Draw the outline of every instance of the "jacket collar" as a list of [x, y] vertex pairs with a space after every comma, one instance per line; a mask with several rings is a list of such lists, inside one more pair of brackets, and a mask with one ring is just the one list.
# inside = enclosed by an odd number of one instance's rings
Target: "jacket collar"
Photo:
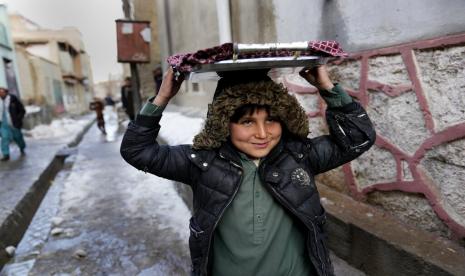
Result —
[[299, 138], [295, 139], [288, 139], [285, 144], [285, 148], [296, 160], [300, 162], [300, 160], [301, 160], [307, 156], [307, 150], [305, 147], [306, 143], [305, 143]]
[[229, 139], [224, 143], [222, 145], [218, 151], [220, 157], [234, 162], [241, 165], [240, 156], [237, 150], [234, 146]]

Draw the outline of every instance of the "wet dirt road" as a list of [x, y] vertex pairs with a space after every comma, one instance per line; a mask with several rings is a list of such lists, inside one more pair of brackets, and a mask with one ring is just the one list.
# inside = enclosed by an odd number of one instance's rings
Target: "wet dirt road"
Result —
[[[41, 219], [35, 219], [24, 239], [28, 244], [19, 246], [17, 262], [4, 268], [2, 275], [188, 275], [190, 264], [188, 249], [188, 220], [190, 213], [185, 205], [176, 193], [171, 182], [139, 171], [130, 166], [120, 157], [119, 150], [122, 132], [117, 130], [116, 126], [107, 123], [108, 136], [102, 135], [95, 126], [90, 129], [79, 146], [72, 165], [67, 173], [57, 178], [48, 196], [56, 199], [45, 199]], [[46, 237], [40, 234], [45, 232]]]

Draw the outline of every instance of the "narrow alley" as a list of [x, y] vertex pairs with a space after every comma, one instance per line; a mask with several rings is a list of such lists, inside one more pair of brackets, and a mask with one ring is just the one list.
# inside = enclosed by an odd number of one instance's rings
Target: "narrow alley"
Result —
[[[24, 240], [29, 244], [19, 245], [16, 265], [6, 266], [0, 275], [25, 275], [24, 269], [30, 269], [29, 275], [188, 275], [190, 261], [187, 244], [189, 211], [177, 194], [170, 182], [138, 171], [126, 164], [119, 154], [119, 148], [122, 132], [117, 127], [107, 126], [108, 136], [103, 136], [94, 124], [79, 146], [76, 155], [70, 158], [74, 163], [67, 176], [57, 177], [41, 208], [48, 209], [43, 215], [49, 218], [34, 220]], [[116, 140], [107, 141], [114, 133]], [[45, 237], [39, 237], [38, 232], [44, 232]], [[52, 218], [49, 212], [55, 212]], [[42, 214], [39, 208], [38, 217]], [[49, 197], [56, 197], [50, 201]]]
[[108, 275], [151, 276], [279, 276], [283, 275], [386, 276], [465, 276], [465, 0], [369, 1], [261, 1], [227, 0], [193, 1], [171, 0], [65, 1], [0, 0], [0, 276], [104, 276]]

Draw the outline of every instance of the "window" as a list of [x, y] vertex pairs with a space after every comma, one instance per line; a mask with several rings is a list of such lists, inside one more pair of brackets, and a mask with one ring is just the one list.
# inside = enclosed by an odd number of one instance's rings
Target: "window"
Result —
[[192, 88], [193, 92], [198, 92], [199, 90], [199, 83], [192, 83]]

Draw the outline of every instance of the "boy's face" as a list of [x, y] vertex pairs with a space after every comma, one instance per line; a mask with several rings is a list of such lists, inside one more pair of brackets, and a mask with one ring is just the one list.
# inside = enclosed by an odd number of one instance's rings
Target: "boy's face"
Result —
[[270, 117], [265, 109], [257, 109], [252, 115], [245, 115], [239, 119], [237, 123], [232, 122], [229, 124], [229, 128], [231, 140], [234, 146], [242, 152], [253, 158], [258, 159], [267, 156], [272, 149], [279, 143], [282, 133], [282, 127], [280, 122]]

